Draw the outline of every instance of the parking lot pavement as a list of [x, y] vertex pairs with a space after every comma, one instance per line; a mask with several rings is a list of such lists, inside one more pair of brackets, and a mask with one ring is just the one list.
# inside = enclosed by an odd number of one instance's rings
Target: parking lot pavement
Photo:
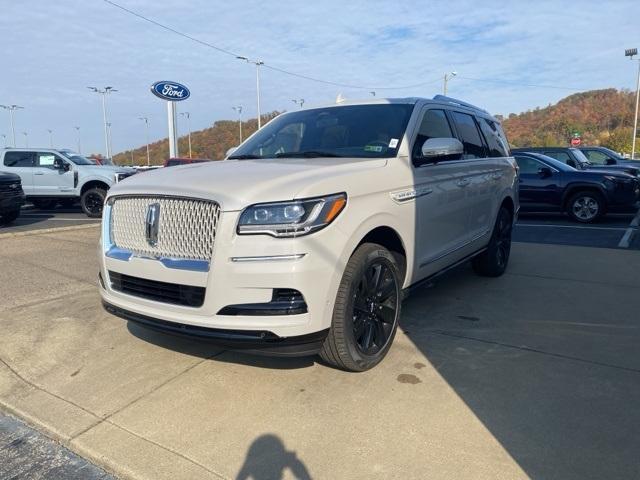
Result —
[[16, 418], [0, 413], [0, 478], [7, 479], [53, 479], [76, 480], [116, 480], [113, 477], [57, 443], [52, 441], [42, 434], [27, 426]]
[[640, 210], [637, 214], [611, 214], [592, 224], [581, 224], [572, 221], [563, 214], [546, 214], [523, 213], [520, 216], [513, 233], [513, 240], [519, 242], [540, 243], [608, 248], [621, 248], [640, 249], [640, 241], [638, 231], [638, 222], [640, 215]]
[[21, 214], [16, 221], [10, 225], [4, 226], [0, 226], [0, 234], [34, 231], [39, 230], [82, 225], [99, 224], [101, 219], [96, 219], [88, 218], [82, 211], [79, 206], [68, 208], [59, 207], [51, 210], [38, 210], [27, 204], [22, 210]]
[[[95, 286], [97, 229], [1, 239], [0, 276], [11, 270], [11, 284], [0, 278], [0, 405], [46, 431], [75, 451], [124, 478], [283, 478], [544, 479], [639, 478], [637, 453], [640, 448], [640, 371], [638, 311], [640, 307], [640, 256], [637, 251], [514, 242], [509, 273], [498, 279], [477, 278], [467, 266], [451, 273], [432, 288], [418, 292], [404, 303], [401, 329], [387, 359], [375, 369], [361, 374], [344, 373], [319, 364], [316, 359], [280, 359], [255, 357], [221, 350], [204, 342], [171, 337], [131, 325], [102, 311]], [[33, 258], [43, 261], [44, 269], [34, 269]], [[61, 260], [49, 259], [51, 250], [57, 252]]]

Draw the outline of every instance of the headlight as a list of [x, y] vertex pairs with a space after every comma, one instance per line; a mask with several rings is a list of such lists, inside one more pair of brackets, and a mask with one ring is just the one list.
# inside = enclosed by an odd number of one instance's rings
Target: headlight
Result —
[[346, 205], [347, 198], [346, 194], [342, 193], [323, 197], [274, 203], [256, 204], [245, 209], [240, 216], [237, 230], [238, 234], [265, 234], [277, 237], [293, 237], [305, 235], [311, 233], [327, 226], [336, 218]]

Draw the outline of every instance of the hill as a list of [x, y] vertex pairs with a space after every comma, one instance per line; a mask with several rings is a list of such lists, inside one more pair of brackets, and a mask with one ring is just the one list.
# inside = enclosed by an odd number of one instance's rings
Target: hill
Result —
[[[192, 149], [192, 158], [205, 158], [217, 160], [224, 158], [227, 150], [239, 144], [239, 121], [225, 120], [214, 122], [212, 127], [191, 133]], [[146, 144], [136, 149], [124, 151], [114, 155], [114, 162], [121, 165], [132, 165], [132, 155], [134, 165], [146, 165], [147, 161], [146, 152]], [[168, 138], [149, 144], [151, 165], [161, 165], [168, 157], [169, 148]], [[257, 118], [242, 121], [242, 128], [243, 140], [257, 130]], [[179, 138], [179, 152], [181, 157], [189, 157], [188, 139], [186, 135]], [[263, 125], [280, 113], [272, 112], [261, 116]]]
[[515, 147], [534, 146], [568, 146], [573, 133], [580, 133], [583, 144], [605, 146], [619, 152], [630, 153], [631, 147], [633, 120], [635, 105], [635, 96], [632, 92], [613, 89], [606, 89], [577, 93], [560, 100], [557, 104], [517, 114], [510, 114], [502, 123], [510, 143]]
[[[517, 114], [511, 114], [502, 122], [511, 145], [515, 147], [534, 146], [561, 146], [568, 145], [573, 133], [580, 133], [583, 144], [606, 146], [618, 152], [630, 153], [635, 99], [633, 92], [605, 89], [578, 93], [560, 100], [557, 104]], [[192, 149], [194, 158], [222, 159], [229, 148], [238, 144], [239, 134], [238, 121], [222, 120], [214, 123], [212, 127], [203, 130], [192, 132]], [[128, 165], [132, 163], [132, 152], [135, 164], [141, 165], [146, 164], [146, 146], [123, 152], [114, 156], [116, 163]], [[150, 144], [151, 165], [161, 165], [167, 158], [168, 148], [168, 138], [163, 140]], [[250, 119], [242, 123], [243, 139], [257, 130], [257, 119]], [[188, 138], [184, 136], [179, 138], [179, 150], [182, 156], [188, 156]], [[278, 115], [278, 111], [261, 116], [263, 124]]]

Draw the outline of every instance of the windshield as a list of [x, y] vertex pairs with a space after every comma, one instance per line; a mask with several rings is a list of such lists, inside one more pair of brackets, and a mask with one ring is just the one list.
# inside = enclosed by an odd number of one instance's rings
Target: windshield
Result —
[[581, 168], [585, 168], [586, 166], [591, 165], [589, 159], [585, 156], [583, 152], [577, 149], [571, 149], [572, 152], [575, 158], [580, 165]]
[[410, 104], [371, 104], [367, 105], [339, 106], [306, 110], [284, 114], [274, 119], [239, 147], [229, 158], [233, 159], [333, 157], [382, 158], [395, 157], [414, 105]]
[[79, 154], [71, 152], [65, 152], [65, 156], [75, 164], [78, 165], [95, 165], [95, 163]]
[[566, 172], [573, 172], [577, 171], [577, 169], [558, 160], [549, 156], [541, 154], [537, 154], [537, 157], [558, 170]]

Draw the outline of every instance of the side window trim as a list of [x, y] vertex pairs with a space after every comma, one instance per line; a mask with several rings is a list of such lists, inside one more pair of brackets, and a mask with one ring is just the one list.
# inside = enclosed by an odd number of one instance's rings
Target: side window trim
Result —
[[458, 130], [457, 125], [453, 117], [452, 113], [455, 112], [460, 114], [469, 115], [473, 120], [480, 139], [483, 145], [484, 157], [479, 157], [463, 159], [470, 161], [477, 160], [485, 158], [489, 158], [489, 151], [486, 140], [477, 121], [475, 113], [468, 112], [463, 110], [453, 109], [447, 109], [446, 113], [450, 123], [453, 127], [453, 131], [459, 141], [464, 144], [464, 142], [460, 133]]

